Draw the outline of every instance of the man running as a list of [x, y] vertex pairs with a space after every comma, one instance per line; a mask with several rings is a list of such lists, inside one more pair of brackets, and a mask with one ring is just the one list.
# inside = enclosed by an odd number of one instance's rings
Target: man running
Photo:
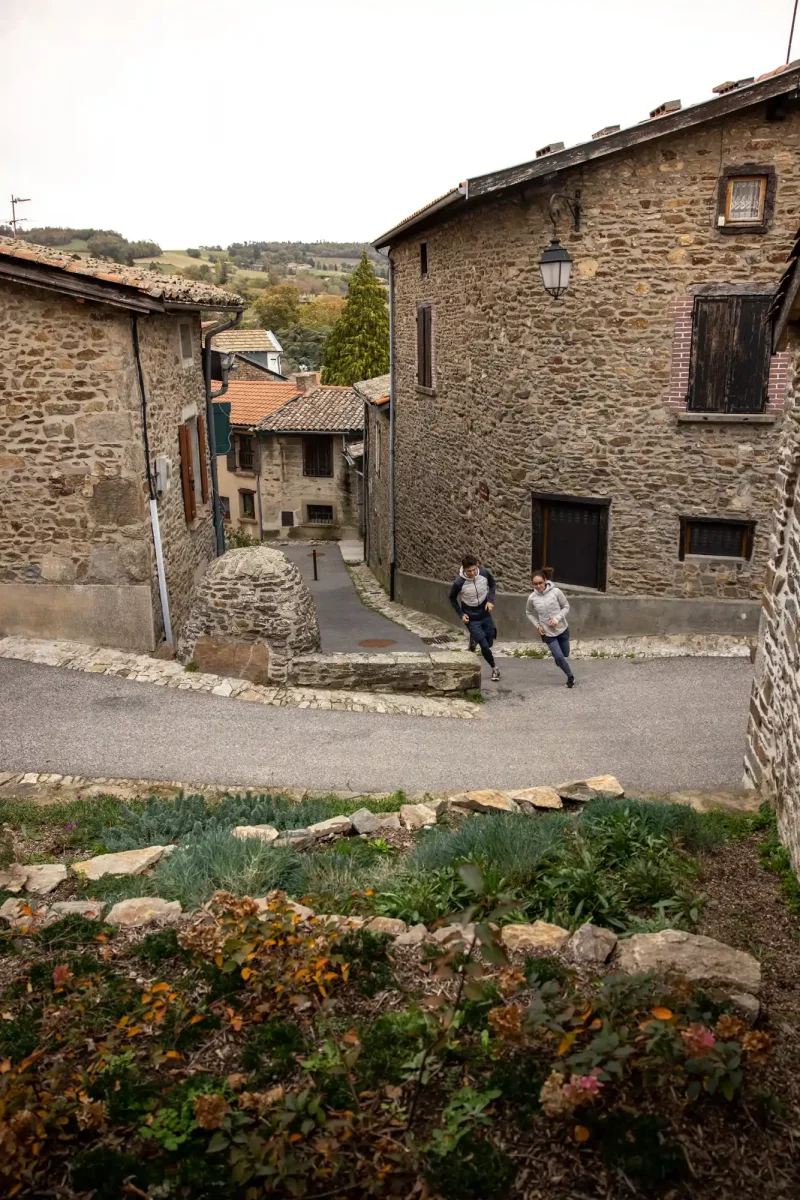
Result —
[[500, 675], [491, 649], [496, 633], [492, 616], [496, 595], [496, 581], [488, 570], [480, 567], [477, 558], [470, 554], [464, 554], [461, 569], [450, 590], [449, 599], [457, 615], [468, 628], [470, 637], [480, 648], [481, 654], [492, 670], [491, 681], [499, 681]]

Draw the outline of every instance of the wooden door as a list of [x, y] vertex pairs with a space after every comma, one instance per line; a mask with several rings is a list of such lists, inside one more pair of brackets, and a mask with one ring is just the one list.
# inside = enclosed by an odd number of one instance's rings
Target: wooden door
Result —
[[605, 590], [608, 501], [580, 500], [557, 496], [537, 496], [533, 502], [533, 569], [543, 566], [553, 567], [555, 582]]

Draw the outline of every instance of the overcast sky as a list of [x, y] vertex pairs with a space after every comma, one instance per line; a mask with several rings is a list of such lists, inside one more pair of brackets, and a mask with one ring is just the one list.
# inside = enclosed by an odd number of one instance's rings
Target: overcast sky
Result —
[[[0, 219], [12, 192], [33, 199], [23, 210], [31, 224], [112, 227], [131, 239], [152, 238], [166, 248], [247, 240], [369, 240], [468, 176], [532, 159], [537, 148], [551, 141], [580, 142], [605, 124], [633, 124], [665, 100], [697, 101], [721, 81], [764, 73], [785, 61], [793, 0], [673, 0], [659, 4], [635, 0], [213, 0], [0, 0]], [[800, 58], [800, 29], [793, 54]]]

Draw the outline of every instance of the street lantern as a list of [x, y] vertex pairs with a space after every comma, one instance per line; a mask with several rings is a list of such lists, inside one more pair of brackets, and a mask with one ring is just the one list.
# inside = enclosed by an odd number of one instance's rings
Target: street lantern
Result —
[[539, 261], [539, 265], [544, 289], [554, 298], [560, 298], [568, 288], [572, 266], [572, 260], [567, 250], [562, 246], [557, 238], [553, 238], [549, 246], [543, 250]]

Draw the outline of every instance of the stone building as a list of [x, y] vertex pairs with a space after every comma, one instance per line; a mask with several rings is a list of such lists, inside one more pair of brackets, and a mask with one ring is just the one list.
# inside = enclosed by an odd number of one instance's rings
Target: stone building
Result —
[[[787, 352], [770, 353], [766, 318], [800, 209], [800, 63], [762, 77], [719, 85], [712, 99], [684, 108], [676, 100], [660, 105], [630, 130], [608, 125], [582, 145], [549, 144], [523, 165], [468, 180], [380, 237], [375, 244], [390, 250], [393, 324], [391, 404], [394, 410], [394, 510], [386, 517], [395, 558], [386, 572], [374, 540], [369, 562], [393, 579], [398, 600], [448, 616], [446, 587], [464, 550], [475, 550], [499, 578], [498, 621], [505, 637], [536, 636], [523, 614], [531, 567], [548, 561], [571, 596], [573, 629], [581, 634], [754, 633], [768, 554], [773, 484], [787, 380]], [[539, 257], [555, 236], [572, 257], [570, 285], [557, 297], [544, 289]]]
[[214, 339], [214, 348], [221, 353], [233, 356], [233, 369], [236, 379], [249, 380], [281, 379], [281, 359], [283, 352], [282, 347], [273, 333], [266, 329], [243, 329], [238, 328], [220, 332]]
[[800, 408], [798, 404], [798, 370], [800, 354], [800, 229], [791, 259], [772, 309], [774, 346], [787, 349], [790, 357], [790, 396], [780, 442], [769, 565], [767, 569], [758, 650], [750, 711], [745, 769], [746, 781], [764, 792], [775, 804], [781, 837], [789, 849], [795, 870], [800, 872]]
[[389, 451], [390, 427], [390, 408], [389, 399], [390, 375], [355, 383], [354, 390], [364, 402], [364, 476], [366, 483], [364, 510], [365, 542], [365, 558], [376, 576], [387, 591], [391, 588], [390, 570], [391, 552], [389, 515], [391, 499], [389, 488], [390, 474]]
[[361, 527], [361, 484], [360, 457], [363, 440], [363, 403], [351, 388], [319, 386], [319, 373], [296, 374], [293, 382], [231, 381], [226, 399], [231, 401], [231, 446], [227, 456], [218, 458], [218, 474], [223, 507], [232, 526], [259, 538], [282, 536], [335, 538], [354, 535]]
[[[0, 457], [0, 632], [68, 640], [151, 651], [164, 634], [163, 590], [176, 639], [188, 612], [193, 590], [214, 554], [209, 462], [205, 436], [206, 398], [201, 355], [201, 311], [241, 311], [241, 298], [214, 285], [78, 256], [4, 237], [0, 239], [0, 422], [3, 436]], [[154, 537], [164, 550], [161, 586]]]

